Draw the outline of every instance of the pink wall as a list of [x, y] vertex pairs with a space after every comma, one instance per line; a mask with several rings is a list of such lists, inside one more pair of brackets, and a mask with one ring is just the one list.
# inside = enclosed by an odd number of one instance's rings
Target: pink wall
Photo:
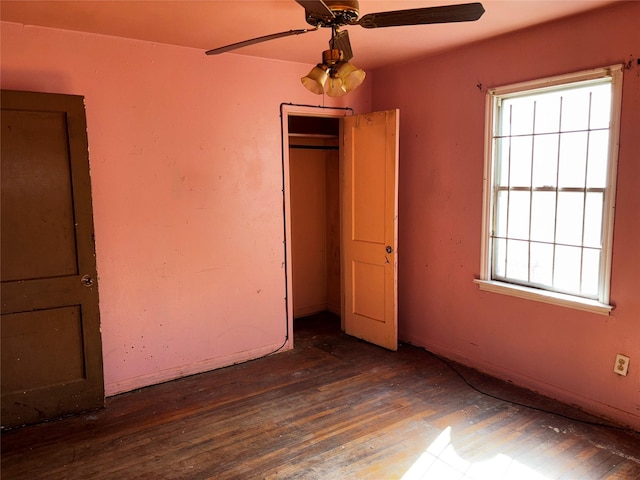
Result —
[[[640, 422], [640, 258], [640, 68], [636, 61], [640, 56], [640, 3], [633, 2], [511, 34], [412, 63], [374, 71], [373, 108], [379, 110], [396, 107], [401, 110], [399, 248], [399, 321], [401, 338], [505, 379], [638, 428]], [[473, 281], [480, 269], [481, 211], [483, 180], [483, 139], [485, 88], [624, 62], [632, 62], [624, 75], [611, 300], [617, 306], [610, 317], [479, 291]], [[612, 373], [616, 353], [631, 355], [629, 375], [625, 378]]]
[[[2, 23], [1, 28], [1, 88], [85, 95], [93, 195], [106, 391], [109, 395], [267, 354], [285, 342], [285, 293], [283, 237], [281, 143], [279, 108], [281, 102], [318, 105], [324, 99], [306, 91], [298, 81], [311, 66], [232, 55], [208, 57], [198, 50], [102, 36]], [[370, 109], [370, 81], [335, 106], [351, 106], [359, 110]]]

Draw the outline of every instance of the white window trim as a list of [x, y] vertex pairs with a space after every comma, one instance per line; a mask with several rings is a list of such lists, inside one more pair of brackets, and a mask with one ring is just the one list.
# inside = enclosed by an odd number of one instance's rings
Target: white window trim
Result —
[[[611, 66], [498, 87], [489, 89], [486, 96], [485, 119], [485, 132], [482, 221], [481, 256], [480, 278], [473, 280], [481, 290], [567, 307], [605, 315], [609, 315], [614, 306], [610, 305], [610, 287], [613, 232], [619, 139], [623, 70], [623, 64]], [[600, 79], [605, 77], [611, 77], [612, 86], [610, 136], [614, 141], [610, 142], [609, 153], [608, 178], [606, 190], [605, 207], [608, 210], [603, 220], [602, 273], [600, 277], [600, 299], [596, 300], [503, 282], [491, 280], [490, 236], [492, 221], [493, 145], [493, 120], [496, 104], [496, 97], [529, 90], [551, 89], [567, 83]]]

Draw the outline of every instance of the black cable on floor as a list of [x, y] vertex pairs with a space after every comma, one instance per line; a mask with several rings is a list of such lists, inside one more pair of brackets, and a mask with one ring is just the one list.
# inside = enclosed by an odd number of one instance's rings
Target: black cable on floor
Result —
[[497, 400], [503, 402], [541, 412], [550, 414], [572, 421], [588, 425], [608, 428], [629, 433], [635, 436], [640, 435], [640, 433], [632, 428], [606, 423], [584, 420], [567, 415], [542, 408], [507, 399], [484, 391], [473, 384], [447, 359], [425, 349], [421, 347], [416, 347], [421, 349], [444, 364], [458, 376], [470, 388], [483, 395]]

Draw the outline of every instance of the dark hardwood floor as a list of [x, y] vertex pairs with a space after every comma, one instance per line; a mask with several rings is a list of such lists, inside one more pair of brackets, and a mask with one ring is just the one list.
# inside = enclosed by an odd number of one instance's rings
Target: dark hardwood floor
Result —
[[[449, 366], [427, 352], [411, 346], [401, 346], [398, 352], [389, 352], [339, 333], [339, 320], [328, 313], [296, 321], [295, 350], [109, 398], [105, 410], [2, 433], [1, 479], [265, 479], [401, 479], [469, 480], [492, 479], [539, 480], [562, 479], [640, 479], [640, 435], [584, 423], [492, 398], [471, 388]], [[492, 395], [590, 421], [599, 421], [571, 408], [456, 365], [466, 380]]]

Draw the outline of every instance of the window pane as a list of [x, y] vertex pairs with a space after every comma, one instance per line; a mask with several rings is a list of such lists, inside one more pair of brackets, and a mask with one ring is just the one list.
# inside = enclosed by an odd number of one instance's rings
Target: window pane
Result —
[[593, 296], [597, 296], [599, 288], [598, 282], [600, 266], [600, 250], [584, 249], [583, 252], [582, 277], [582, 293]]
[[589, 112], [589, 90], [585, 88], [563, 91], [562, 96], [561, 127], [561, 131], [565, 132], [577, 130], [583, 130], [588, 128]]
[[600, 248], [602, 240], [602, 224], [603, 202], [604, 194], [599, 192], [588, 192], [586, 197], [585, 210], [584, 233], [584, 238], [583, 242], [585, 246]]
[[559, 135], [541, 135], [535, 137], [533, 148], [533, 172], [532, 185], [535, 187], [552, 186], [556, 186], [557, 181], [558, 145]]
[[500, 138], [496, 140], [496, 164], [495, 177], [497, 185], [502, 186], [508, 186], [509, 176], [509, 160], [510, 138]]
[[558, 185], [560, 187], [584, 187], [585, 183], [585, 179], [587, 152], [587, 146], [588, 136], [587, 132], [580, 132], [576, 133], [560, 134], [560, 147]]
[[511, 191], [509, 198], [508, 227], [508, 238], [527, 239], [529, 238], [529, 217], [530, 209], [529, 205], [530, 201], [530, 193], [521, 191]]
[[511, 240], [507, 240], [507, 277], [514, 280], [528, 281], [528, 242], [524, 241]]
[[537, 134], [541, 133], [558, 132], [560, 125], [560, 96], [556, 93], [549, 93], [537, 96], [535, 102], [535, 133]]
[[556, 226], [556, 243], [576, 245], [578, 246], [582, 244], [582, 229], [584, 193], [580, 192], [558, 192], [558, 200]]
[[546, 242], [554, 242], [555, 215], [555, 206], [556, 192], [538, 191], [532, 193], [531, 224], [531, 239]]
[[609, 146], [609, 130], [599, 131], [590, 132], [588, 146], [589, 150], [588, 152], [587, 187], [592, 188], [604, 188], [606, 184], [607, 176], [608, 150]]
[[511, 139], [510, 166], [510, 186], [530, 186], [531, 182], [531, 171], [532, 145], [533, 137], [528, 136], [516, 137]]
[[493, 146], [492, 171], [492, 196], [486, 212], [492, 220], [488, 251], [483, 252], [491, 266], [491, 276], [498, 280], [608, 301], [608, 279], [601, 278], [609, 272], [600, 272], [604, 257], [609, 258], [611, 251], [603, 249], [603, 232], [610, 223], [613, 209], [606, 191], [615, 179], [609, 178], [611, 142], [610, 122], [619, 112], [612, 100], [620, 95], [622, 70], [617, 66], [527, 83], [526, 90], [516, 91], [517, 86], [498, 87], [492, 93], [495, 109], [487, 127], [494, 131]]
[[[533, 131], [533, 99], [530, 97], [526, 97], [522, 98], [517, 98], [506, 100], [504, 103], [509, 106], [508, 113], [510, 111], [511, 135], [531, 134]], [[505, 118], [509, 119], [509, 115]]]
[[553, 281], [552, 277], [553, 273], [553, 245], [532, 242], [530, 245], [530, 281], [535, 284], [547, 286], [551, 286]]
[[506, 274], [506, 240], [502, 239], [493, 239], [493, 251], [492, 255], [493, 261], [493, 268], [492, 277], [498, 277], [505, 278]]
[[494, 215], [494, 236], [505, 237], [507, 236], [507, 223], [508, 201], [508, 192], [504, 190], [497, 192], [496, 209]]
[[510, 135], [510, 106], [504, 101], [497, 101], [496, 115], [497, 119], [495, 129], [497, 136], [506, 136]]
[[577, 247], [569, 247], [557, 245], [554, 261], [554, 287], [560, 290], [578, 293], [580, 290], [580, 282], [581, 248]]
[[611, 103], [611, 87], [608, 83], [592, 87], [591, 111], [590, 120], [590, 128], [594, 129], [599, 128], [609, 128]]

